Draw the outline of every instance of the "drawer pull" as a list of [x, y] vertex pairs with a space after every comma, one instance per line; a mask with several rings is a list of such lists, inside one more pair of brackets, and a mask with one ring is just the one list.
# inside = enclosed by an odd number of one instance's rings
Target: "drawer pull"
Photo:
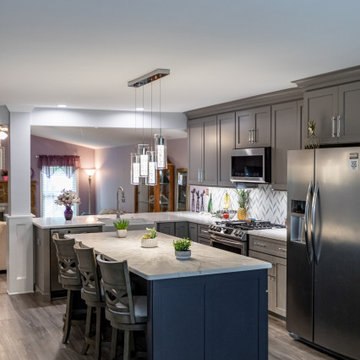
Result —
[[278, 250], [284, 252], [286, 252], [286, 249], [284, 248], [279, 247]]
[[254, 242], [254, 245], [265, 248], [268, 247], [264, 244], [259, 242]]

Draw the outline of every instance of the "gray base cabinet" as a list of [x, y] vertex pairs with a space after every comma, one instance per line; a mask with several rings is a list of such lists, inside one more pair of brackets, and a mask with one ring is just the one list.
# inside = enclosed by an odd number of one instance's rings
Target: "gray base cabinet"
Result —
[[58, 280], [58, 264], [55, 246], [52, 240], [52, 235], [58, 233], [61, 239], [66, 234], [102, 232], [102, 226], [73, 227], [58, 229], [41, 229], [35, 226], [33, 227], [34, 237], [34, 271], [35, 291], [39, 292], [48, 300], [63, 294], [63, 289]]
[[301, 149], [302, 143], [301, 145], [302, 107], [302, 101], [295, 101], [286, 103], [274, 105], [272, 107], [272, 187], [276, 190], [286, 190], [287, 178], [287, 151]]
[[272, 268], [268, 270], [268, 310], [283, 317], [286, 317], [286, 243], [282, 241], [279, 241], [262, 237], [250, 236], [249, 243], [249, 256], [261, 260], [269, 262], [272, 264]]
[[175, 236], [179, 238], [188, 238], [189, 236], [189, 226], [188, 222], [176, 222], [175, 225]]
[[198, 242], [198, 225], [195, 223], [191, 223], [190, 221], [189, 226], [189, 239], [192, 241]]
[[200, 225], [199, 223], [198, 228], [198, 234], [197, 238], [199, 243], [206, 245], [210, 245], [210, 234], [208, 231], [208, 225]]
[[157, 231], [165, 234], [175, 236], [175, 223], [173, 222], [165, 222], [163, 223], [157, 223], [157, 228], [156, 226]]

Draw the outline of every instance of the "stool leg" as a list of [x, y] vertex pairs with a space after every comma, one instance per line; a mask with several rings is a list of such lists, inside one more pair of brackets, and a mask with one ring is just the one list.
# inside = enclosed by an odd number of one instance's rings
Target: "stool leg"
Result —
[[130, 331], [126, 330], [124, 332], [124, 345], [123, 356], [123, 360], [130, 360]]
[[72, 308], [73, 302], [73, 291], [69, 290], [67, 290], [67, 300], [66, 309], [65, 320], [63, 336], [62, 343], [67, 343], [71, 327]]
[[85, 341], [83, 347], [81, 351], [81, 354], [85, 355], [87, 352], [90, 344], [89, 343], [90, 334], [91, 328], [92, 307], [88, 305], [87, 310], [86, 320], [85, 331]]
[[96, 326], [95, 345], [95, 358], [99, 360], [101, 357], [101, 324], [102, 310], [100, 306], [97, 306], [96, 309]]
[[112, 330], [111, 348], [111, 352], [110, 356], [111, 360], [114, 360], [116, 358], [117, 342], [118, 335], [118, 331], [117, 329], [113, 327]]

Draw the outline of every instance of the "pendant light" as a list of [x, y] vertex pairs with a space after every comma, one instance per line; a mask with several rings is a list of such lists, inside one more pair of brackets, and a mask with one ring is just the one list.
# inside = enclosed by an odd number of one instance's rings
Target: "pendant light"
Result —
[[155, 145], [155, 149], [157, 161], [157, 166], [159, 170], [168, 168], [167, 167], [167, 149], [166, 140], [162, 135], [161, 111], [161, 79], [159, 82], [159, 117], [160, 133], [159, 135], [155, 135], [154, 139]]
[[[155, 186], [157, 183], [157, 164], [156, 153], [153, 148], [151, 145], [151, 148], [147, 151], [148, 157], [148, 176], [146, 180], [146, 185], [151, 186]], [[151, 82], [150, 87], [150, 140], [153, 136], [152, 131], [152, 103], [153, 97], [152, 99], [153, 91], [153, 85]]]
[[[144, 87], [143, 90], [143, 108], [142, 106], [143, 114], [143, 144], [138, 144], [136, 153], [131, 153], [131, 184], [138, 185], [143, 177], [146, 185], [153, 186], [157, 184], [157, 169], [165, 169], [167, 166], [167, 158], [166, 141], [161, 133], [162, 129], [161, 122], [161, 84], [160, 87], [159, 111], [160, 123], [160, 135], [155, 135], [154, 149], [147, 144], [145, 144], [144, 137], [145, 128], [144, 125]], [[135, 127], [136, 125], [136, 88], [141, 87], [147, 84], [162, 78], [170, 73], [170, 69], [157, 69], [136, 79], [129, 81], [127, 86], [135, 88]], [[152, 86], [151, 88], [151, 137], [152, 135]], [[160, 160], [160, 168], [159, 165], [159, 158]]]

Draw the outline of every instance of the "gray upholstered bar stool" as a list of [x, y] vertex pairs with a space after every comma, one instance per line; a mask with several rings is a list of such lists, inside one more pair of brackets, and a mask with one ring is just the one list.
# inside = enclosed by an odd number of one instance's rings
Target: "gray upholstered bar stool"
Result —
[[106, 318], [110, 321], [112, 328], [111, 353], [111, 360], [116, 357], [117, 340], [118, 336], [118, 330], [124, 331], [124, 341], [123, 360], [130, 360], [130, 333], [134, 331], [146, 331], [147, 311], [147, 296], [133, 296], [131, 286], [127, 262], [108, 261], [101, 255], [97, 255], [97, 261], [101, 270], [102, 284], [104, 289], [106, 306], [105, 311]]
[[58, 234], [53, 234], [53, 240], [56, 248], [56, 252], [58, 260], [59, 281], [62, 286], [67, 292], [67, 298], [65, 318], [64, 320], [63, 337], [62, 342], [65, 343], [68, 341], [72, 323], [74, 294], [82, 289], [80, 274], [78, 269], [77, 258], [73, 247], [75, 243], [75, 239], [60, 239]]
[[92, 313], [94, 308], [96, 311], [96, 322], [95, 345], [95, 359], [101, 359], [101, 345], [102, 315], [105, 304], [101, 291], [99, 272], [95, 257], [93, 248], [85, 247], [81, 242], [75, 244], [74, 248], [78, 261], [78, 267], [80, 272], [82, 283], [81, 296], [87, 305], [87, 310], [85, 332], [85, 342], [82, 350], [82, 354], [86, 354], [90, 344], [95, 341], [90, 336], [92, 321]]

